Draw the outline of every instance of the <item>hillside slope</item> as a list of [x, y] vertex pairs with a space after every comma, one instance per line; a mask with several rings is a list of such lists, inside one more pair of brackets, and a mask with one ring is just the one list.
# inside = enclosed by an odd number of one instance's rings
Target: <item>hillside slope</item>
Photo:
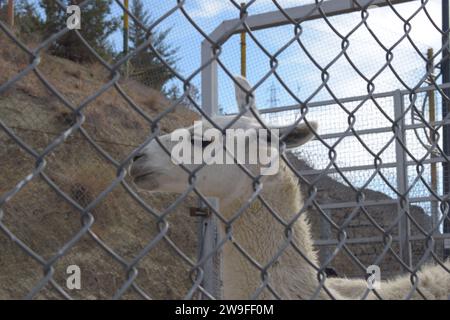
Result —
[[[4, 223], [17, 237], [40, 255], [47, 259], [55, 255], [63, 244], [70, 240], [81, 228], [80, 212], [76, 210], [46, 184], [42, 177], [36, 177], [4, 206]], [[21, 139], [39, 153], [57, 136], [73, 124], [74, 117], [71, 111], [46, 89], [36, 75], [30, 73], [0, 96], [0, 119]], [[82, 206], [86, 206], [108, 187], [116, 176], [116, 169], [77, 131], [46, 157], [47, 165], [44, 171], [63, 191]], [[131, 261], [158, 233], [157, 220], [128, 195], [122, 186], [117, 186], [92, 212], [95, 222], [92, 228], [96, 235], [126, 260]], [[117, 161], [121, 161], [150, 134], [150, 124], [131, 108], [115, 89], [111, 88], [97, 98], [84, 109], [83, 113], [86, 118], [82, 126], [95, 142]], [[87, 235], [55, 264], [55, 278], [59, 284], [65, 285], [67, 265], [77, 264], [82, 269], [82, 289], [69, 292], [76, 298], [111, 298], [126, 280], [124, 268]], [[190, 267], [162, 240], [138, 265], [139, 273], [136, 281], [153, 299], [182, 298], [191, 285], [189, 273]], [[110, 80], [108, 72], [99, 64], [83, 65], [44, 54], [38, 67], [47, 80], [76, 106]], [[0, 232], [0, 298], [22, 298], [43, 276], [42, 266], [21, 251], [17, 245]], [[11, 189], [34, 169], [35, 159], [18, 146], [4, 131], [0, 129], [0, 195]], [[195, 200], [188, 199], [169, 215], [169, 237], [193, 260], [196, 255], [196, 221], [187, 214], [188, 207], [196, 204]], [[150, 116], [154, 116], [169, 106], [169, 102], [148, 88], [132, 81], [119, 83], [128, 95]], [[0, 35], [0, 85], [25, 68], [29, 61], [19, 48]], [[178, 127], [191, 125], [198, 115], [180, 106], [176, 111], [165, 116], [160, 123], [161, 130], [168, 132]], [[152, 196], [141, 194], [153, 208], [160, 210], [168, 207], [176, 197], [165, 195]], [[40, 299], [60, 297], [55, 290], [48, 286], [36, 297]], [[138, 297], [130, 289], [123, 298]]]

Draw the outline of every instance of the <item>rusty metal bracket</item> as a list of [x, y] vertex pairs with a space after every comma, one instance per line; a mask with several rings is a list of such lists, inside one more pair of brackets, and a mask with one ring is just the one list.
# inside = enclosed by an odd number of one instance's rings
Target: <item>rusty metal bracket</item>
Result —
[[212, 213], [210, 208], [206, 206], [207, 207], [191, 207], [189, 208], [189, 212], [190, 216], [197, 217], [210, 217]]

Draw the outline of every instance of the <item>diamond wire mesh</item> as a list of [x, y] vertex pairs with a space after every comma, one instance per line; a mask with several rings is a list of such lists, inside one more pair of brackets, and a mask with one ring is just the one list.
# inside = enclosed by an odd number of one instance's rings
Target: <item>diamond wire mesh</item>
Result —
[[[353, 135], [348, 135], [336, 147], [337, 156], [334, 162], [339, 168], [345, 177], [341, 176], [337, 170], [326, 170], [329, 163], [328, 150], [320, 141], [313, 141], [295, 151], [296, 156], [305, 162], [301, 167], [300, 173], [308, 177], [316, 177], [323, 170], [327, 171], [329, 177], [338, 182], [337, 184], [328, 179], [319, 184], [322, 192], [319, 192], [320, 204], [323, 208], [327, 207], [334, 221], [338, 222], [343, 220], [347, 215], [346, 211], [332, 205], [351, 202], [350, 207], [356, 206], [350, 193], [346, 193], [346, 188], [353, 186], [359, 188], [366, 188], [366, 202], [376, 202], [367, 208], [373, 218], [386, 228], [393, 218], [388, 216], [389, 211], [396, 212], [396, 208], [391, 206], [396, 200], [386, 204], [376, 203], [396, 198], [395, 192], [378, 176], [372, 177], [376, 171], [373, 167], [372, 158]], [[377, 114], [375, 105], [369, 102], [365, 104], [363, 108], [356, 113], [358, 121], [354, 127], [367, 145], [373, 152], [383, 149], [391, 137], [389, 122], [381, 114]], [[420, 181], [415, 183], [416, 174], [413, 159], [408, 157], [409, 164], [408, 171], [408, 185], [413, 186], [409, 193], [409, 201], [413, 203], [411, 210], [412, 214], [422, 227], [433, 228], [432, 222], [425, 217], [439, 216], [434, 199], [424, 184]], [[335, 143], [339, 136], [345, 129], [345, 114], [341, 120], [339, 112], [339, 105], [320, 102], [316, 108], [310, 108], [309, 119], [319, 121], [324, 126], [319, 129], [319, 134], [330, 143]], [[397, 156], [395, 152], [395, 145], [391, 144], [380, 156], [382, 163], [379, 169], [391, 185], [396, 186], [398, 173], [396, 168]], [[355, 217], [347, 230], [353, 244], [363, 241], [369, 237], [375, 237], [379, 235], [368, 220]], [[407, 144], [410, 151], [415, 157], [422, 157], [430, 145], [420, 143], [427, 140], [423, 129], [411, 130], [406, 131]], [[293, 110], [263, 113], [263, 117], [267, 122], [279, 125], [294, 121], [299, 115], [299, 110]], [[369, 264], [380, 249], [373, 238], [369, 247], [353, 245], [352, 250], [361, 260]], [[394, 98], [388, 95], [377, 98], [377, 102], [389, 116], [394, 117]], [[339, 268], [348, 276], [359, 276], [359, 272], [348, 265], [349, 261], [344, 257], [340, 257], [333, 262], [333, 266], [346, 265]], [[386, 277], [397, 275], [398, 271], [390, 265], [395, 263], [385, 261], [383, 268]], [[427, 163], [423, 176], [427, 185], [431, 185], [431, 164]], [[420, 245], [413, 242], [413, 262], [417, 262], [421, 255]], [[362, 101], [356, 98], [353, 102], [343, 103], [349, 110], [353, 110]], [[329, 230], [327, 234], [321, 234], [321, 239], [337, 239], [337, 233]], [[442, 181], [432, 188], [442, 195]], [[437, 164], [437, 177], [442, 177], [442, 167]], [[411, 126], [412, 120], [408, 113], [406, 124]], [[417, 235], [421, 233], [414, 228], [412, 234]], [[323, 117], [326, 114], [333, 114], [332, 118]], [[323, 247], [319, 247], [321, 251], [328, 251]], [[380, 132], [376, 129], [389, 128]], [[393, 231], [393, 235], [398, 236], [397, 232]], [[431, 201], [424, 200], [427, 196]], [[438, 248], [442, 247], [440, 240]], [[315, 233], [320, 235], [320, 230]]]
[[[210, 255], [196, 262], [170, 239], [168, 218], [173, 210], [193, 192], [208, 204], [207, 198], [196, 188], [196, 174], [203, 166], [190, 173], [190, 187], [182, 194], [174, 199], [168, 208], [158, 212], [138, 195], [126, 180], [127, 168], [134, 156], [161, 133], [160, 122], [187, 98], [195, 109], [206, 118], [213, 122], [189, 95], [192, 91], [192, 83], [212, 61], [197, 67], [188, 77], [173, 69], [159, 54], [149, 39], [134, 51], [112, 63], [104, 60], [83, 37], [80, 32], [63, 28], [33, 49], [22, 43], [4, 22], [0, 21], [0, 29], [31, 61], [23, 69], [0, 85], [0, 95], [33, 72], [41, 83], [68, 109], [74, 120], [70, 124], [69, 128], [61, 132], [40, 151], [31, 147], [11, 128], [0, 120], [0, 126], [3, 132], [34, 159], [35, 167], [11, 189], [2, 192], [0, 200], [0, 230], [41, 266], [44, 275], [25, 297], [34, 298], [45, 286], [50, 285], [64, 298], [71, 298], [70, 294], [54, 279], [55, 265], [85, 236], [89, 237], [121, 266], [126, 277], [114, 294], [113, 298], [121, 298], [130, 288], [143, 298], [148, 299], [152, 297], [137, 282], [139, 264], [163, 240], [190, 269], [191, 286], [184, 298], [193, 298], [196, 293], [201, 292], [209, 298], [213, 298], [202, 286], [202, 267]], [[351, 35], [362, 28], [371, 32], [367, 21], [370, 14], [366, 6], [360, 9], [361, 18], [344, 34], [333, 28], [333, 20], [322, 11], [323, 1], [314, 2], [324, 24], [328, 25], [338, 40], [340, 46], [336, 54], [325, 64], [316, 62], [320, 58], [311, 53], [302, 41], [303, 23], [291, 19], [280, 3], [276, 1], [271, 2], [294, 27], [294, 35], [274, 53], [268, 52], [256, 34], [245, 24], [248, 12], [257, 1], [250, 1], [242, 8], [238, 2], [230, 0], [228, 4], [233, 11], [242, 15], [241, 21], [248, 36], [269, 63], [269, 68], [255, 84], [253, 92], [273, 76], [299, 107], [296, 111], [282, 113], [283, 122], [314, 120], [314, 109], [308, 106], [321, 90], [333, 98], [335, 107], [347, 123], [335, 121], [334, 132], [352, 132], [355, 140], [347, 144], [359, 143], [362, 149], [374, 159], [372, 173], [363, 177], [360, 184], [348, 179], [338, 157], [347, 150], [343, 135], [331, 139], [321, 138], [326, 131], [316, 133], [316, 146], [326, 151], [325, 161], [318, 169], [317, 178], [312, 182], [292, 165], [286, 154], [281, 157], [309, 190], [304, 207], [290, 222], [284, 222], [265, 200], [261, 193], [264, 187], [259, 176], [255, 176], [243, 166], [239, 165], [245, 175], [253, 181], [254, 192], [245, 206], [238, 209], [232, 219], [227, 221], [216, 208], [210, 206], [213, 213], [225, 226], [226, 233], [216, 249], [221, 251], [226, 241], [233, 238], [233, 223], [241, 217], [252, 202], [258, 200], [282, 226], [285, 232], [285, 240], [276, 254], [263, 266], [247, 253], [240, 243], [233, 241], [233, 245], [261, 274], [261, 284], [251, 297], [258, 298], [264, 290], [268, 290], [274, 298], [282, 298], [270, 282], [270, 269], [288, 247], [307, 260], [305, 253], [292, 242], [292, 224], [304, 214], [304, 208], [311, 207], [328, 221], [336, 235], [335, 249], [321, 266], [309, 262], [317, 273], [317, 287], [313, 296], [304, 298], [316, 298], [321, 290], [325, 290], [332, 299], [332, 294], [327, 290], [325, 269], [339, 253], [343, 252], [365, 273], [365, 266], [352, 251], [347, 243], [347, 232], [352, 219], [359, 214], [364, 215], [381, 236], [383, 245], [373, 264], [379, 263], [389, 253], [397, 263], [411, 274], [411, 289], [407, 297], [411, 297], [416, 292], [423, 296], [418, 287], [418, 270], [430, 256], [447, 271], [442, 261], [434, 252], [432, 236], [436, 230], [421, 230], [424, 237], [429, 240], [421, 258], [414, 267], [408, 267], [393, 247], [393, 238], [398, 221], [405, 216], [420, 229], [408, 209], [407, 198], [411, 196], [408, 191], [402, 194], [382, 169], [383, 163], [392, 161], [383, 150], [393, 146], [398, 139], [400, 118], [396, 118], [389, 108], [389, 98], [375, 99], [375, 80], [386, 70], [390, 70], [408, 92], [405, 98], [405, 110], [403, 118], [412, 110], [421, 114], [416, 100], [421, 98], [416, 91], [430, 75], [426, 73], [413, 85], [406, 84], [396, 71], [393, 61], [395, 47], [409, 41], [423, 61], [427, 60], [409, 36], [410, 20], [419, 13], [427, 13], [426, 1], [422, 1], [417, 10], [407, 19], [401, 16], [388, 0], [387, 5], [403, 24], [404, 32], [389, 48], [372, 32], [372, 38], [386, 55], [378, 71], [370, 78], [355, 64], [350, 53]], [[5, 222], [4, 206], [15, 197], [32, 181], [40, 177], [61, 199], [79, 212], [83, 226], [59, 248], [56, 253], [47, 259], [18, 238]], [[40, 72], [41, 52], [69, 32], [73, 32], [109, 74], [109, 80], [97, 90], [76, 105]], [[75, 200], [44, 172], [53, 151], [65, 143], [78, 132], [96, 152], [113, 166], [116, 172], [112, 182], [96, 196], [81, 203], [80, 199]], [[86, 122], [85, 109], [109, 89], [113, 89], [151, 126], [151, 134], [139, 147], [119, 161], [109, 154], [82, 125]], [[94, 233], [95, 220], [92, 211], [120, 185], [144, 210], [156, 220], [158, 232], [140, 251], [129, 259], [125, 258]], [[157, 58], [176, 78], [183, 86], [183, 95], [171, 103], [165, 110], [154, 117], [150, 117], [142, 108], [129, 97], [120, 82], [122, 68], [132, 56], [149, 47]], [[355, 195], [356, 205], [338, 225], [330, 219], [317, 200], [318, 191], [317, 182], [327, 174], [319, 173], [331, 165], [335, 170], [335, 177], [345, 182]], [[279, 56], [294, 45], [307, 57], [320, 73], [321, 83], [303, 98], [297, 96], [279, 73]], [[381, 226], [372, 217], [365, 204], [364, 188], [376, 179], [380, 179], [399, 200], [402, 213], [388, 227]], [[365, 103], [343, 104], [329, 84], [332, 66], [342, 59], [349, 63], [360, 81], [367, 86]], [[415, 147], [402, 144], [402, 148], [416, 165], [417, 175], [409, 184], [412, 188], [420, 182], [440, 205], [441, 221], [447, 216], [446, 196], [432, 191], [425, 174], [423, 162], [430, 154], [431, 148], [437, 148], [441, 157], [448, 161], [439, 144], [425, 147], [425, 155], [417, 156]], [[392, 128], [391, 133], [373, 138], [360, 135], [354, 130], [364, 129], [366, 118], [357, 112], [363, 107], [378, 110], [379, 121]], [[185, 8], [188, 2], [180, 0], [168, 6], [166, 11], [155, 19], [147, 30], [151, 31], [174, 14], [181, 14], [203, 38], [212, 42], [205, 31], [200, 27]], [[221, 60], [221, 45], [211, 43], [215, 48], [213, 59], [219, 64], [222, 72], [231, 79], [232, 74]], [[275, 117], [266, 113], [261, 118], [272, 121]], [[114, 5], [121, 10], [125, 10], [121, 2], [116, 0]], [[260, 122], [262, 126], [267, 127], [258, 114], [253, 114]], [[372, 144], [382, 146], [382, 152], [373, 149]], [[429, 123], [422, 117], [421, 122], [431, 129]], [[132, 14], [128, 12], [134, 23], [140, 23]], [[433, 131], [439, 134], [442, 130], [440, 125]], [[80, 6], [88, 5], [92, 0], [85, 0]], [[357, 158], [351, 160], [353, 166], [359, 162]], [[249, 110], [244, 110], [235, 117], [240, 117]], [[56, 0], [62, 11], [65, 5]], [[358, 127], [361, 116], [363, 129]], [[436, 58], [441, 54], [440, 50], [434, 54]], [[434, 81], [433, 86], [438, 90], [438, 84]], [[324, 110], [332, 107], [323, 105]]]

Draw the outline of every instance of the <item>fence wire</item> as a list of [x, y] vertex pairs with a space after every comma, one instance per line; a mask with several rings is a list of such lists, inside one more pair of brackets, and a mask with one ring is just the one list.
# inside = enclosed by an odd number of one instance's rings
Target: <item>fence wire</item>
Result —
[[[156, 202], [155, 197], [139, 193], [128, 178], [128, 169], [134, 158], [154, 140], [163, 147], [159, 136], [174, 129], [172, 114], [184, 107], [192, 110], [216, 126], [214, 116], [201, 107], [196, 92], [201, 74], [213, 64], [218, 64], [222, 104], [227, 104], [233, 90], [236, 59], [223, 57], [227, 43], [209, 36], [215, 26], [206, 26], [200, 12], [193, 13], [192, 1], [166, 1], [149, 26], [138, 20], [119, 0], [114, 0], [114, 14], [126, 12], [132, 22], [147, 31], [146, 41], [115, 60], [108, 61], [76, 30], [69, 30], [64, 24], [50, 37], [31, 45], [4, 21], [0, 19], [0, 41], [12, 44], [14, 53], [27, 58], [15, 72], [5, 72], [0, 84], [0, 101], [4, 101], [0, 115], [0, 125], [5, 147], [3, 166], [13, 172], [18, 163], [28, 164], [19, 179], [0, 187], [0, 230], [29, 260], [31, 279], [27, 284], [18, 284], [25, 298], [38, 298], [49, 289], [61, 298], [70, 299], [79, 296], [67, 288], [58, 270], [82, 250], [93, 250], [89, 257], [101, 256], [106, 262], [101, 266], [122, 276], [112, 278], [106, 272], [99, 282], [115, 282], [110, 298], [218, 298], [221, 291], [205, 283], [206, 274], [211, 273], [211, 262], [221, 252], [225, 268], [230, 268], [230, 249], [244, 261], [237, 265], [251, 270], [254, 287], [243, 289], [252, 293], [248, 298], [301, 298], [305, 299], [336, 298], [326, 271], [332, 266], [345, 276], [364, 278], [369, 265], [395, 264], [382, 277], [407, 273], [409, 285], [403, 298], [427, 298], [427, 293], [421, 290], [420, 268], [431, 261], [440, 267], [442, 273], [449, 273], [443, 241], [448, 238], [448, 159], [444, 137], [446, 133], [448, 89], [441, 84], [441, 71], [448, 58], [448, 30], [442, 30], [429, 12], [433, 1], [421, 1], [405, 16], [400, 14], [394, 1], [383, 2], [386, 11], [395, 18], [397, 27], [395, 39], [384, 40], [370, 28], [371, 5], [380, 1], [352, 1], [355, 11], [351, 25], [336, 27], [336, 18], [327, 15], [325, 8], [330, 1], [307, 1], [314, 8], [301, 21], [291, 17], [287, 8], [298, 2], [248, 0], [244, 6], [235, 1], [212, 1], [209, 10], [226, 8], [221, 20], [240, 17], [230, 32], [245, 31], [254, 51], [258, 51], [258, 62], [250, 58], [256, 81], [248, 96], [256, 96], [260, 89], [276, 83], [285, 93], [284, 104], [293, 104], [291, 108], [263, 110], [260, 116], [249, 105], [233, 116], [236, 120], [251, 113], [262, 126], [296, 124], [317, 120], [320, 124], [313, 141], [292, 153], [284, 151], [281, 157], [287, 168], [300, 182], [305, 201], [298, 212], [290, 212], [289, 221], [269, 203], [265, 195], [263, 177], [253, 173], [243, 165], [235, 165], [252, 187], [252, 193], [242, 206], [235, 208], [232, 217], [225, 217], [221, 204], [215, 206], [199, 188], [197, 178], [205, 163], [192, 171], [180, 164], [189, 176], [189, 187], [179, 195], [165, 198], [166, 203]], [[69, 34], [76, 37], [81, 45], [88, 50], [100, 67], [90, 73], [103, 73], [105, 82], [88, 85], [86, 97], [78, 99], [46, 74], [47, 49]], [[186, 74], [175, 69], [154, 46], [152, 33], [177, 15], [211, 48], [211, 59], [198, 63]], [[150, 115], [147, 101], [138, 101], [128, 93], [127, 76], [140, 78], [139, 67], [127, 65], [133, 58], [149, 49], [181, 90], [181, 94]], [[8, 124], [6, 109], [18, 109], [23, 100], [6, 100], [19, 91], [12, 90], [31, 77], [53, 97], [52, 102], [65, 110], [57, 120], [65, 125], [58, 132], [48, 132], [48, 128], [27, 128], [28, 123]], [[44, 213], [41, 221], [27, 220], [26, 212], [45, 192], [56, 195], [61, 212], [78, 212], [80, 226], [63, 228], [58, 242], [47, 241], [51, 249], [44, 252], [42, 243], [23, 240], [34, 222], [44, 223], [46, 232], [54, 232]], [[136, 141], [114, 140], [121, 137], [120, 131], [103, 132], [88, 120], [96, 113], [88, 110], [112, 91], [115, 98], [107, 103], [112, 106], [118, 98], [125, 102], [127, 112], [137, 115], [151, 133]], [[249, 207], [257, 203], [268, 215], [264, 216], [281, 236], [268, 258], [252, 257], [252, 246], [235, 235]], [[211, 250], [197, 256], [185, 244], [193, 239], [188, 233], [187, 210], [192, 196], [199, 198], [223, 230]], [[248, 25], [252, 10], [263, 12], [265, 7], [282, 15], [290, 32], [275, 48], [267, 49], [265, 34]], [[434, 53], [434, 67], [426, 69], [429, 59], [412, 36], [414, 18], [420, 15], [446, 40]], [[299, 93], [295, 86], [295, 69], [287, 82], [282, 70], [290, 67], [283, 63], [283, 54], [290, 51], [301, 54], [316, 75]], [[296, 256], [311, 276], [308, 290], [300, 286], [298, 295], [292, 292], [291, 282], [273, 270], [283, 269], [284, 256]], [[107, 163], [107, 169], [83, 166], [79, 156], [73, 156], [73, 164], [79, 170], [63, 176], [64, 166], [55, 162], [75, 140], [82, 142], [89, 154], [81, 155]], [[306, 211], [314, 215], [313, 233], [319, 236], [315, 244], [319, 251], [318, 262], [294, 240], [293, 227], [305, 219]], [[333, 50], [319, 53], [321, 48], [311, 48], [305, 33], [308, 15], [316, 15], [316, 25], [327, 28]], [[360, 66], [363, 47], [352, 46], [361, 30], [369, 34], [374, 58], [372, 69]], [[366, 91], [355, 94], [364, 96], [346, 100], [338, 90], [345, 79], [340, 69], [344, 63], [352, 70], [352, 83]], [[134, 222], [113, 213], [135, 206], [152, 222], [144, 222], [146, 217]], [[401, 46], [408, 46], [425, 66], [407, 64], [410, 54], [402, 62]], [[97, 114], [98, 119], [114, 130], [119, 111], [110, 107], [106, 120]], [[111, 241], [119, 235], [119, 231], [104, 232], [112, 220], [123, 227], [126, 235], [119, 243]], [[31, 144], [23, 133], [27, 131], [47, 132], [38, 146]], [[436, 122], [430, 121], [427, 96], [431, 92], [436, 95]], [[14, 263], [6, 253], [0, 253], [2, 269]], [[117, 196], [119, 191], [127, 195], [119, 204], [104, 205]], [[169, 275], [186, 279], [172, 286], [165, 277]], [[148, 232], [133, 233], [134, 224], [148, 226]], [[14, 149], [20, 150], [21, 158], [7, 159]], [[54, 0], [63, 15], [66, 11], [65, 2]], [[86, 0], [77, 2], [81, 9], [97, 1]], [[95, 212], [101, 207], [112, 216], [107, 218]], [[167, 265], [166, 254], [178, 261], [176, 265]], [[359, 298], [367, 298], [371, 290], [364, 287]], [[87, 298], [106, 297], [106, 292], [97, 292]], [[119, 152], [112, 145], [126, 145], [126, 152]], [[231, 292], [226, 277], [222, 281], [226, 293]], [[97, 248], [88, 248], [83, 244], [87, 238]], [[89, 178], [87, 187], [80, 177], [83, 172]], [[405, 180], [401, 186], [398, 173], [403, 170]], [[0, 276], [6, 287], [11, 286], [5, 276]], [[373, 290], [374, 297], [382, 299], [384, 295]], [[439, 179], [437, 183], [432, 181], [432, 170]], [[186, 217], [176, 217], [181, 207]], [[145, 127], [134, 122], [131, 129]], [[174, 233], [185, 235], [174, 240]], [[93, 184], [99, 192], [90, 192]], [[223, 112], [236, 111], [226, 107]], [[393, 91], [378, 96], [381, 91]], [[203, 99], [208, 93], [201, 91]]]

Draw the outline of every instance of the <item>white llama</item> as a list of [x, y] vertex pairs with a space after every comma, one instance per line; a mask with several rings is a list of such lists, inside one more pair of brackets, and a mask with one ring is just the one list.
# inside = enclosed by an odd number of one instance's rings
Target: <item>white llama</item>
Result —
[[[223, 246], [224, 266], [223, 273], [224, 299], [247, 299], [253, 296], [263, 282], [263, 278], [267, 280], [270, 287], [265, 287], [257, 297], [261, 299], [274, 299], [273, 291], [283, 299], [307, 299], [313, 297], [319, 287], [317, 271], [310, 264], [319, 265], [317, 255], [313, 247], [310, 227], [304, 211], [291, 227], [291, 244], [286, 246], [286, 229], [257, 198], [236, 220], [234, 215], [243, 206], [247, 204], [255, 186], [250, 178], [235, 164], [212, 164], [204, 167], [196, 174], [196, 186], [205, 196], [220, 198], [220, 213], [228, 220], [233, 219], [231, 230], [232, 238]], [[189, 186], [189, 175], [174, 162], [154, 139], [135, 158], [130, 170], [134, 182], [139, 188], [152, 192], [184, 192]], [[301, 211], [303, 204], [297, 178], [281, 159], [278, 173], [261, 178], [263, 189], [261, 193], [262, 197], [279, 218], [288, 223]], [[418, 287], [423, 295], [430, 299], [448, 299], [450, 291], [450, 273], [440, 266], [426, 266], [418, 275], [419, 283]], [[328, 278], [325, 282], [328, 293], [322, 288], [317, 295], [317, 299], [330, 299], [329, 292], [335, 299], [359, 299], [367, 288], [366, 281], [334, 278]], [[411, 290], [409, 274], [390, 281], [381, 282], [378, 292], [383, 299], [403, 299]], [[311, 129], [316, 130], [316, 125], [310, 122], [309, 126], [303, 123], [294, 128], [284, 139], [288, 147], [298, 147], [314, 137]], [[233, 124], [231, 128], [261, 128], [260, 124], [248, 113]], [[281, 249], [285, 250], [268, 269], [264, 275], [240, 250], [244, 250], [258, 265], [264, 268]], [[248, 104], [254, 109], [254, 99], [246, 100], [247, 94], [237, 87], [236, 92], [239, 108]], [[169, 134], [160, 137], [161, 142], [170, 152], [176, 143]], [[219, 116], [212, 119], [223, 129], [235, 116]], [[251, 87], [244, 78], [236, 77], [237, 82], [248, 92]], [[251, 172], [258, 173], [259, 165], [245, 165]], [[202, 120], [203, 130], [213, 126], [207, 121]], [[280, 136], [286, 133], [289, 128], [280, 128]], [[202, 145], [193, 144], [193, 148], [203, 148], [208, 141]], [[412, 298], [422, 298], [416, 291]], [[248, 139], [261, 139], [257, 134]], [[185, 165], [190, 169], [194, 169], [197, 165]], [[222, 235], [226, 234], [226, 228], [222, 225]], [[369, 299], [376, 297], [370, 292]], [[302, 251], [304, 259], [297, 250]]]

